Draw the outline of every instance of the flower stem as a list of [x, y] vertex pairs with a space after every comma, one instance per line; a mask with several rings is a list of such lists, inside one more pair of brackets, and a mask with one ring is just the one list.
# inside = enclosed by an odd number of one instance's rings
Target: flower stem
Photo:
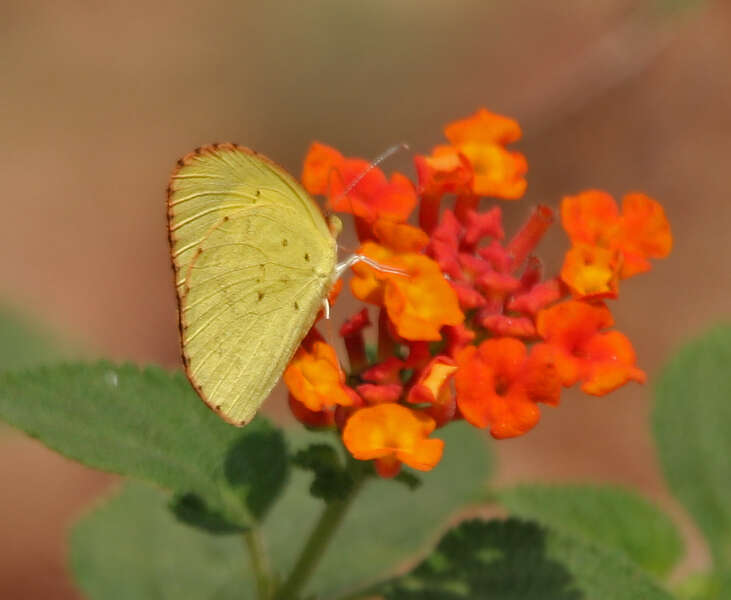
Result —
[[259, 538], [258, 531], [252, 528], [247, 530], [243, 535], [249, 554], [252, 569], [255, 576], [257, 591], [257, 598], [260, 600], [269, 600], [270, 596], [270, 575], [266, 558]]
[[300, 554], [295, 565], [287, 579], [279, 590], [276, 596], [277, 600], [296, 600], [309, 581], [325, 552], [330, 542], [363, 484], [364, 477], [357, 477], [347, 497], [341, 500], [332, 501], [326, 505], [319, 519]]

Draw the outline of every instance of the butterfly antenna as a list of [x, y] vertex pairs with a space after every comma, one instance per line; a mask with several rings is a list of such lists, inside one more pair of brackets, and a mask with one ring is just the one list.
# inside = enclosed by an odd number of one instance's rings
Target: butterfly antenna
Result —
[[401, 150], [410, 150], [410, 146], [406, 143], [403, 142], [392, 146], [385, 151], [373, 160], [366, 169], [365, 169], [354, 179], [350, 183], [342, 193], [338, 196], [338, 200], [348, 195], [362, 180], [366, 175], [381, 163]]

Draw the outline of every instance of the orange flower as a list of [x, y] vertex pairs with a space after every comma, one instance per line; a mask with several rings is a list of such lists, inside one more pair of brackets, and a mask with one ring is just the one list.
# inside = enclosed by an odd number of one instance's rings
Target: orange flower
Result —
[[642, 383], [647, 379], [645, 373], [635, 366], [636, 358], [633, 347], [627, 337], [616, 331], [599, 333], [614, 324], [611, 314], [605, 305], [569, 300], [539, 312], [537, 316], [537, 330], [547, 343], [534, 347], [542, 351], [551, 353], [563, 385], [570, 386], [582, 380], [582, 390], [593, 395], [603, 395], [632, 380]]
[[478, 427], [489, 427], [492, 436], [499, 439], [521, 435], [535, 426], [540, 418], [540, 411], [536, 403], [542, 402], [554, 405], [558, 403], [560, 392], [560, 381], [548, 354], [539, 350], [528, 355], [525, 345], [515, 338], [493, 338], [485, 341], [477, 347], [469, 346], [457, 354], [458, 369], [455, 375], [458, 407], [467, 421]]
[[561, 272], [561, 278], [575, 296], [579, 298], [616, 298], [618, 294], [619, 273], [621, 266], [621, 255], [618, 251], [582, 243], [574, 245], [566, 254]]
[[635, 193], [624, 195], [621, 215], [614, 199], [608, 193], [597, 190], [587, 190], [575, 196], [564, 197], [561, 209], [563, 226], [574, 245], [583, 244], [594, 246], [617, 252], [622, 256], [616, 267], [619, 277], [623, 279], [650, 269], [648, 258], [662, 258], [668, 255], [672, 246], [672, 235], [662, 207], [658, 202], [643, 194]]
[[317, 412], [337, 405], [346, 406], [352, 405], [354, 401], [345, 384], [345, 376], [341, 369], [334, 349], [323, 341], [312, 337], [304, 341], [284, 372], [283, 378], [292, 396], [309, 410]]
[[451, 377], [457, 369], [456, 363], [447, 356], [436, 356], [423, 370], [416, 382], [409, 391], [407, 401], [413, 404], [429, 403], [432, 404], [437, 403], [441, 404], [446, 403], [451, 395], [451, 391], [448, 384]]
[[472, 167], [468, 159], [455, 148], [447, 145], [441, 145], [433, 148], [431, 156], [416, 156], [414, 160], [419, 181], [419, 194], [427, 196], [440, 198], [445, 194], [463, 194], [472, 192], [473, 176]]
[[361, 460], [376, 460], [376, 469], [383, 477], [393, 477], [399, 472], [401, 462], [421, 471], [431, 470], [441, 459], [444, 442], [438, 439], [428, 439], [429, 434], [434, 430], [436, 425], [433, 419], [421, 413], [398, 404], [391, 403], [372, 406], [360, 409], [349, 418], [343, 431], [343, 442], [354, 458]]
[[426, 404], [431, 405], [424, 411], [436, 420], [437, 426], [442, 426], [453, 418], [456, 408], [455, 398], [450, 384], [457, 367], [456, 363], [447, 356], [436, 356], [422, 371], [416, 381], [411, 387], [406, 400], [412, 404]]
[[670, 227], [661, 204], [649, 197], [640, 193], [632, 193], [624, 196], [622, 204], [623, 217], [620, 229], [621, 244], [619, 247], [624, 256], [621, 277], [626, 278], [648, 270], [652, 267], [646, 257], [663, 258], [670, 253], [672, 246], [672, 236]]
[[351, 290], [356, 297], [366, 302], [385, 307], [398, 335], [407, 340], [437, 341], [441, 339], [440, 330], [443, 325], [457, 325], [464, 320], [455, 293], [442, 274], [437, 263], [424, 255], [412, 253], [395, 253], [384, 247], [372, 242], [365, 242], [357, 253], [367, 256], [382, 265], [402, 270], [404, 275], [382, 272], [361, 262], [353, 266], [355, 276], [351, 281]]
[[507, 151], [504, 146], [521, 138], [520, 126], [512, 119], [492, 113], [483, 108], [472, 116], [449, 124], [445, 129], [445, 134], [453, 146], [470, 161], [474, 174], [473, 193], [482, 196], [493, 196], [508, 199], [516, 199], [521, 197], [525, 191], [527, 184], [524, 176], [527, 171], [527, 162], [521, 153]]
[[425, 232], [418, 228], [407, 224], [397, 223], [383, 219], [380, 219], [373, 224], [373, 232], [377, 240], [384, 246], [397, 253], [420, 252], [426, 247], [429, 242], [429, 238]]
[[[346, 158], [334, 148], [315, 142], [310, 147], [304, 163], [302, 179], [305, 188], [312, 194], [326, 195], [331, 209], [335, 211], [351, 213], [371, 224], [379, 218], [384, 218], [401, 222], [407, 219], [417, 200], [413, 184], [406, 176], [395, 172], [389, 181], [381, 170], [374, 167], [366, 160], [354, 158]], [[354, 184], [353, 188], [346, 192], [349, 186]]]

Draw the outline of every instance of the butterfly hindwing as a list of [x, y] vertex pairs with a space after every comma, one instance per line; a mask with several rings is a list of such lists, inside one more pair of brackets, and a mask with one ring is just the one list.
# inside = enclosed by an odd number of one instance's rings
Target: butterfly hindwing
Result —
[[316, 204], [292, 177], [272, 162], [246, 149], [227, 144], [207, 147], [185, 158], [172, 177], [168, 205], [171, 244], [179, 303], [182, 345], [188, 378], [206, 403], [228, 421], [241, 426], [250, 420], [266, 398], [312, 323], [330, 287], [336, 256], [336, 244]]

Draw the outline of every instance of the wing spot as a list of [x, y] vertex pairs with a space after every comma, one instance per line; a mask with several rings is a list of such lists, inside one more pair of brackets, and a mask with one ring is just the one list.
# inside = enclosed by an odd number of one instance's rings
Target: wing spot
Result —
[[294, 308], [295, 310], [299, 310], [299, 306], [297, 302], [295, 300], [294, 304]]
[[178, 167], [183, 167], [185, 163], [184, 162], [182, 158], [179, 158], [177, 162]]
[[286, 247], [288, 245], [288, 241], [287, 239], [283, 239], [281, 243], [283, 247]]
[[305, 253], [304, 257], [305, 261], [309, 262], [310, 261], [310, 257], [309, 253]]
[[195, 154], [200, 155], [202, 151], [202, 147], [198, 146], [200, 147], [196, 147], [194, 151]]
[[222, 408], [222, 405], [221, 404], [217, 404], [215, 407], [216, 410], [220, 412]]
[[258, 301], [261, 301], [263, 299], [264, 295], [264, 293], [260, 291], [258, 291]]
[[229, 216], [227, 215], [226, 214], [223, 218], [224, 223], [225, 222], [229, 220]]
[[258, 198], [261, 194], [261, 191], [262, 190], [258, 189], [256, 191], [256, 195]]

